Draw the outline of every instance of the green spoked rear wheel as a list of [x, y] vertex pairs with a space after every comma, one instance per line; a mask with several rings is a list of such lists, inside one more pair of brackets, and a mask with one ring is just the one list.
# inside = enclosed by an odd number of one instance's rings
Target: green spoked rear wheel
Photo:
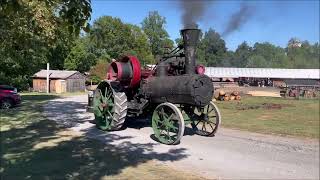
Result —
[[119, 130], [122, 126], [125, 120], [126, 115], [127, 111], [127, 98], [125, 94], [126, 93], [115, 91], [107, 81], [102, 81], [98, 86], [95, 92], [94, 93], [94, 101], [93, 103], [95, 119], [96, 125], [99, 129], [104, 130]]
[[159, 105], [158, 105], [154, 111], [153, 113], [152, 120], [152, 125], [154, 132], [155, 137], [159, 140], [159, 142], [166, 144], [177, 144], [180, 140], [184, 133], [185, 124], [184, 123], [183, 117], [180, 110], [173, 104], [171, 103], [163, 103]]
[[193, 106], [185, 107], [184, 110], [187, 114], [191, 120], [191, 125], [196, 134], [203, 136], [208, 136], [210, 137], [215, 135], [221, 123], [221, 116], [218, 107], [212, 102], [209, 103], [209, 104], [203, 107], [195, 107]]

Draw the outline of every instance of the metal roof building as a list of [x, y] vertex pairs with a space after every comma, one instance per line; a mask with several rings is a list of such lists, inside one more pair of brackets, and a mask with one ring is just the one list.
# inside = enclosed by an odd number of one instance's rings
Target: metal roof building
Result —
[[[75, 74], [75, 73], [79, 73], [78, 71], [74, 71], [58, 70], [49, 70], [49, 76], [50, 78], [65, 79]], [[35, 74], [34, 75], [33, 77], [38, 78], [46, 78], [47, 72], [47, 70], [41, 70]]]
[[[49, 81], [50, 79], [49, 86], [50, 92], [60, 93], [67, 92], [85, 91], [85, 82], [86, 78], [84, 75], [77, 71], [52, 70], [49, 70]], [[41, 70], [32, 76], [33, 80], [33, 90], [35, 91], [42, 92], [46, 92], [47, 85], [46, 80], [47, 70]]]
[[320, 79], [320, 69], [286, 69], [264, 68], [235, 68], [215, 67], [206, 67], [205, 72], [205, 74], [212, 78], [216, 77], [217, 78], [237, 78], [242, 77], [261, 78], [271, 78], [292, 79]]

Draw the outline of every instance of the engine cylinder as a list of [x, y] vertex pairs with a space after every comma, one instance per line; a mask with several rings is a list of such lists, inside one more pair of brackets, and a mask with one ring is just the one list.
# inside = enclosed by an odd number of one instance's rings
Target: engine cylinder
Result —
[[191, 75], [188, 74], [180, 76], [172, 76], [152, 77], [147, 79], [147, 82], [143, 83], [142, 88], [145, 95], [149, 98], [151, 102], [156, 103], [168, 102], [180, 104], [187, 104], [192, 105], [203, 106], [207, 105], [211, 101], [213, 94], [213, 86], [211, 80], [208, 76], [204, 75], [199, 75], [195, 74]]

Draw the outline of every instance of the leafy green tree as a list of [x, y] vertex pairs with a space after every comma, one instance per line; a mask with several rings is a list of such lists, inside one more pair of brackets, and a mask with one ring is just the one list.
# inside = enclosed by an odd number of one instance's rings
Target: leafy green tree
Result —
[[276, 46], [266, 42], [267, 43], [255, 43], [254, 47], [253, 48], [253, 54], [262, 56], [268, 63], [267, 67], [272, 68], [281, 68], [286, 67], [288, 66], [287, 61], [287, 59], [285, 51], [283, 48], [279, 47]]
[[270, 66], [266, 59], [263, 56], [259, 55], [252, 55], [254, 56], [250, 56], [247, 63], [246, 67], [253, 68], [265, 68]]
[[98, 61], [95, 66], [92, 67], [89, 72], [89, 76], [90, 80], [93, 80], [91, 81], [95, 84], [98, 84], [102, 79], [103, 81], [106, 77], [107, 68], [109, 65], [109, 63], [102, 60], [103, 61]]
[[199, 62], [204, 62], [208, 66], [219, 66], [223, 64], [223, 60], [227, 51], [227, 49], [225, 45], [225, 42], [217, 32], [210, 28], [207, 32], [204, 33], [204, 37], [201, 40], [197, 50], [198, 52], [197, 59], [198, 57]]
[[153, 64], [155, 63], [154, 60], [148, 41], [147, 36], [141, 29], [141, 28], [135, 25], [128, 24], [131, 30], [131, 34], [130, 38], [132, 38], [132, 45], [130, 45], [132, 49], [132, 54], [137, 56], [140, 61], [145, 64]]
[[234, 54], [234, 58], [233, 56], [231, 64], [236, 67], [246, 67], [248, 63], [249, 58], [252, 54], [252, 47], [249, 46], [245, 40], [244, 42], [239, 45]]
[[131, 33], [130, 31], [130, 27], [125, 24], [118, 18], [114, 18], [110, 16], [103, 16], [99, 18], [93, 23], [93, 24], [91, 29], [90, 38], [94, 44], [95, 47], [97, 51], [95, 53], [98, 57], [104, 54], [107, 54], [112, 57], [115, 58], [121, 55], [122, 53], [130, 50], [129, 43], [131, 43], [129, 38]]
[[[38, 0], [31, 1], [25, 0], [2, 0], [0, 4], [0, 59], [0, 84], [10, 84], [23, 89], [27, 87], [30, 80], [30, 76], [45, 66], [47, 62], [53, 63], [53, 67], [63, 68], [63, 60], [71, 47], [67, 47], [62, 42], [70, 41], [79, 34], [80, 29], [85, 29], [87, 21], [90, 17], [91, 10], [90, 1], [86, 0], [46, 0], [42, 1]], [[61, 36], [64, 31], [69, 35]]]
[[83, 38], [77, 41], [76, 45], [72, 48], [65, 61], [64, 68], [68, 70], [76, 70], [82, 72], [84, 72], [89, 71], [91, 66], [95, 65], [96, 61], [96, 57], [92, 53], [88, 53], [86, 46], [85, 39]]
[[98, 19], [93, 23], [89, 37], [91, 46], [93, 47], [91, 52], [95, 54], [97, 58], [104, 57], [102, 56], [108, 57], [117, 58], [122, 55], [129, 54], [136, 55], [142, 63], [152, 63], [153, 59], [150, 47], [148, 42], [147, 35], [137, 26], [123, 23], [119, 18], [114, 18], [110, 16], [103, 16]]
[[176, 38], [175, 40], [175, 44], [178, 45], [183, 44], [183, 42], [182, 38]]
[[302, 42], [301, 45], [302, 46], [294, 46], [290, 45], [290, 41], [289, 41], [287, 49], [287, 54], [289, 63], [295, 68], [319, 68], [319, 64], [320, 50], [319, 45], [320, 44], [316, 43], [313, 45], [312, 45], [307, 41]]
[[165, 48], [172, 48], [174, 43], [173, 42], [173, 41], [169, 39], [169, 35], [165, 29], [166, 21], [165, 17], [160, 16], [158, 12], [156, 11], [151, 11], [147, 17], [143, 20], [142, 25], [142, 29], [146, 34], [148, 38], [151, 48], [152, 54], [155, 56], [160, 56], [164, 54], [165, 50]]

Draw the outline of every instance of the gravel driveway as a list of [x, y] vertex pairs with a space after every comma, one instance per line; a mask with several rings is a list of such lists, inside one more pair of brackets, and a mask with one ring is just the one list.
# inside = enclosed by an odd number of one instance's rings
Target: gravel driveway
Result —
[[[142, 158], [152, 156], [161, 163], [176, 167], [175, 168], [193, 172], [201, 175], [207, 178], [260, 179], [319, 179], [319, 142], [312, 140], [301, 140], [239, 131], [227, 129], [220, 129], [215, 137], [203, 137], [195, 135], [190, 131], [186, 132], [179, 145], [171, 146], [165, 145], [158, 143], [152, 139], [153, 132], [148, 122], [144, 120], [130, 120], [130, 122], [125, 130], [112, 132], [104, 132], [96, 129], [89, 121], [93, 119], [93, 114], [85, 112], [85, 106], [87, 103], [87, 95], [83, 95], [51, 100], [45, 107], [45, 114], [48, 119], [56, 121], [76, 131], [82, 131], [90, 138], [95, 138], [107, 144], [111, 144], [116, 147], [121, 151], [134, 152], [133, 156], [138, 156]], [[123, 144], [132, 143], [130, 147], [134, 148], [141, 147], [149, 147], [139, 151], [131, 151], [131, 148], [124, 149]], [[171, 159], [165, 154], [180, 154], [180, 158]], [[164, 157], [158, 157], [160, 153]]]

